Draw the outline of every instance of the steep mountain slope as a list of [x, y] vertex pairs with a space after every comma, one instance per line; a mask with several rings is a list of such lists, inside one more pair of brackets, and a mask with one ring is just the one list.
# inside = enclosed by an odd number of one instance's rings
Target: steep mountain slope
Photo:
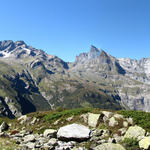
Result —
[[122, 58], [118, 59], [108, 54], [104, 51], [93, 46], [91, 46], [89, 53], [83, 53], [76, 57], [76, 61], [73, 63], [67, 63], [56, 56], [46, 54], [44, 51], [32, 47], [21, 41], [14, 42], [12, 41], [2, 41], [0, 45], [0, 109], [1, 115], [13, 117], [36, 111], [54, 109], [58, 107], [65, 107], [69, 108], [80, 107], [94, 107], [110, 109], [119, 109], [123, 108], [150, 111], [149, 97], [150, 85], [149, 86], [150, 78], [150, 74], [149, 67], [150, 59], [142, 59], [138, 61], [136, 60]]
[[[119, 96], [121, 100], [122, 105], [127, 108], [140, 110], [149, 111], [150, 111], [150, 106], [149, 101], [150, 103], [149, 93], [150, 85], [149, 87], [150, 77], [150, 59], [148, 58], [144, 58], [140, 60], [136, 60], [124, 58], [118, 59], [114, 57], [111, 56], [102, 50], [101, 49], [101, 53], [96, 47], [92, 46], [91, 45], [91, 49], [89, 53], [79, 54], [81, 55], [77, 56], [76, 61], [71, 69], [72, 72], [78, 74], [79, 77], [83, 76], [85, 78], [92, 80], [97, 83], [100, 82], [112, 88]], [[91, 52], [95, 54], [92, 56]], [[93, 57], [88, 57], [91, 56]]]

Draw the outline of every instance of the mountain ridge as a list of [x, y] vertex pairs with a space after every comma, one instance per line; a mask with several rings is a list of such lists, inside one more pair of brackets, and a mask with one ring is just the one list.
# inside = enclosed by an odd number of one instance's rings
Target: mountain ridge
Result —
[[95, 107], [109, 109], [121, 109], [123, 108], [137, 110], [150, 111], [150, 100], [149, 96], [150, 86], [150, 59], [146, 59], [137, 60], [122, 58], [116, 58], [110, 55], [103, 50], [91, 45], [89, 52], [80, 54], [76, 58], [75, 62], [66, 62], [54, 55], [50, 55], [39, 49], [33, 48], [32, 46], [28, 46], [24, 41], [14, 41], [4, 41], [0, 42], [0, 82], [1, 86], [0, 93], [1, 98], [0, 113], [5, 116], [14, 117], [31, 112], [45, 110], [54, 109], [60, 107], [68, 108], [87, 107]]

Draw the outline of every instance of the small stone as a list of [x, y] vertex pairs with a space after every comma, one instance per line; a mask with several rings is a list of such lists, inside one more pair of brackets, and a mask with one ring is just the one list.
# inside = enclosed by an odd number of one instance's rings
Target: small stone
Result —
[[23, 145], [24, 146], [28, 148], [33, 149], [35, 148], [35, 143], [31, 142], [29, 142]]
[[46, 129], [43, 134], [45, 138], [46, 137], [55, 137], [57, 132], [57, 130], [51, 129]]
[[32, 121], [29, 123], [33, 125], [34, 124], [37, 122], [37, 118], [35, 116]]
[[136, 125], [134, 126], [130, 126], [126, 132], [123, 139], [128, 138], [132, 138], [140, 140], [145, 136], [146, 131], [142, 128]]
[[113, 115], [113, 113], [111, 112], [106, 111], [102, 111], [102, 114], [108, 118], [112, 117]]
[[55, 145], [56, 147], [57, 143], [58, 140], [54, 138], [53, 138], [48, 141], [48, 145], [50, 145], [54, 146]]
[[8, 130], [9, 127], [7, 123], [5, 122], [3, 122], [0, 126], [0, 132], [2, 132]]
[[88, 123], [88, 114], [86, 113], [87, 114], [83, 114], [80, 116], [81, 120], [82, 118], [84, 122], [87, 123]]
[[60, 119], [57, 120], [52, 124], [57, 125], [59, 123]]
[[133, 119], [132, 118], [128, 118], [126, 119], [129, 124], [132, 125], [133, 125]]
[[127, 129], [126, 128], [122, 128], [118, 130], [120, 133], [120, 135], [124, 135], [126, 133]]
[[150, 132], [148, 132], [147, 131], [146, 136], [150, 136]]
[[20, 121], [20, 124], [25, 124], [23, 123], [27, 122], [28, 119], [30, 119], [26, 116], [28, 115], [23, 115], [17, 119], [19, 120], [17, 121]]
[[118, 114], [114, 114], [114, 117], [117, 119], [123, 119], [124, 118], [123, 115]]
[[69, 121], [73, 120], [74, 116], [72, 116], [68, 118], [65, 120]]
[[34, 142], [35, 141], [35, 137], [32, 133], [31, 135], [28, 135], [23, 138], [25, 143], [30, 142]]
[[93, 148], [93, 150], [125, 150], [125, 148], [119, 144], [109, 143], [105, 143], [103, 144], [96, 146], [98, 147]]
[[99, 123], [100, 121], [100, 114], [96, 114], [90, 113], [88, 115], [88, 125], [95, 128]]
[[116, 143], [120, 143], [118, 142], [122, 141], [122, 137], [117, 134], [114, 134], [113, 136], [115, 139]]
[[45, 148], [52, 149], [53, 147], [54, 146], [47, 144], [49, 143], [46, 143], [42, 146]]
[[75, 147], [71, 150], [88, 150], [86, 148], [82, 147]]
[[116, 142], [115, 138], [110, 138], [109, 136], [108, 143], [116, 143]]
[[141, 149], [148, 150], [150, 147], [150, 137], [144, 137], [143, 139], [139, 141], [139, 146]]
[[109, 126], [114, 127], [114, 126], [118, 125], [118, 121], [116, 121], [114, 117], [111, 117], [109, 121]]
[[124, 127], [128, 127], [128, 122], [127, 121], [123, 121], [123, 125]]

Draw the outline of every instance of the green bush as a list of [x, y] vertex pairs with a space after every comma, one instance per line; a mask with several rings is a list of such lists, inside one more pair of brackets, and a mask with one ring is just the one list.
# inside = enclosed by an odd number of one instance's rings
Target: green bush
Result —
[[138, 111], [133, 111], [121, 110], [120, 113], [126, 117], [128, 118], [129, 117], [133, 118], [134, 123], [140, 126], [145, 129], [145, 130], [150, 131], [150, 113], [146, 112]]
[[126, 138], [122, 141], [121, 145], [122, 143], [126, 148], [128, 150], [139, 150], [138, 142], [137, 139], [130, 138]]
[[57, 112], [59, 111], [51, 113], [44, 116], [44, 119], [47, 121], [52, 122], [62, 117], [65, 118], [75, 115], [78, 115], [89, 112], [93, 109], [91, 108], [78, 108], [78, 109], [64, 110]]

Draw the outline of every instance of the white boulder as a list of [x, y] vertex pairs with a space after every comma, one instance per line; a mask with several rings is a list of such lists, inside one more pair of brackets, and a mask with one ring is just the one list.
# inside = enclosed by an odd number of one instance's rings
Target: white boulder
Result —
[[71, 125], [67, 125], [65, 126], [60, 128], [57, 133], [57, 137], [58, 139], [67, 140], [72, 141], [70, 140], [75, 140], [80, 141], [88, 139], [90, 136], [91, 131], [90, 130], [89, 128], [83, 125], [79, 124], [69, 124]]

